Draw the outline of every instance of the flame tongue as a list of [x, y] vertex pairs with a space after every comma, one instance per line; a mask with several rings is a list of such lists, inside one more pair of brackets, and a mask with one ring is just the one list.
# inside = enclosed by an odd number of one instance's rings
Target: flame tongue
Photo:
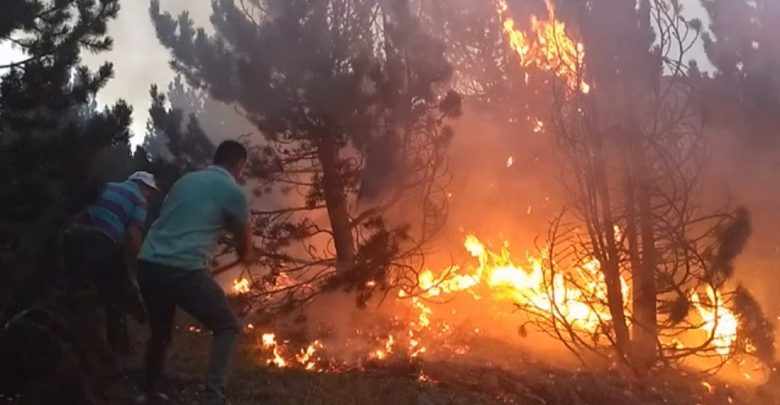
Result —
[[563, 22], [556, 20], [554, 6], [550, 0], [546, 0], [548, 15], [546, 20], [541, 20], [535, 16], [531, 16], [531, 33], [527, 34], [518, 28], [514, 19], [509, 16], [509, 8], [506, 0], [497, 0], [497, 8], [504, 32], [510, 46], [518, 56], [522, 67], [535, 67], [545, 71], [549, 71], [565, 80], [568, 88], [572, 90], [577, 89], [586, 95], [590, 90], [590, 86], [582, 80], [580, 69], [583, 64], [585, 53], [583, 44], [572, 39], [566, 32], [566, 27]]
[[697, 311], [703, 322], [700, 328], [708, 332], [708, 339], [711, 339], [711, 344], [715, 351], [722, 356], [728, 356], [731, 352], [733, 346], [736, 341], [739, 324], [738, 320], [734, 313], [723, 304], [722, 294], [710, 286], [707, 286], [707, 297], [710, 305], [703, 304], [699, 293], [693, 293], [691, 296], [691, 302], [693, 306]]

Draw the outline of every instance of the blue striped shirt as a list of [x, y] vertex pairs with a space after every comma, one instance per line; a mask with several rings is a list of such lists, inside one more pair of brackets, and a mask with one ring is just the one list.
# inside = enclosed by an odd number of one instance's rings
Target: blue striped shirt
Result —
[[97, 201], [88, 207], [88, 212], [93, 224], [116, 242], [123, 240], [128, 227], [135, 226], [143, 229], [146, 219], [147, 203], [137, 183], [129, 180], [121, 183], [109, 183], [103, 191]]

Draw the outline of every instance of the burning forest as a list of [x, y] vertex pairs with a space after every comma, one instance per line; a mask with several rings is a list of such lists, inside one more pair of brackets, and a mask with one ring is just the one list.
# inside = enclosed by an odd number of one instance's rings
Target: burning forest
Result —
[[[683, 206], [693, 195], [693, 185], [664, 184], [675, 181], [694, 181], [695, 174], [686, 172], [692, 162], [664, 156], [677, 173], [660, 173], [673, 178], [658, 183], [660, 196], [642, 196], [661, 205], [649, 210], [676, 210], [669, 217], [676, 229], [642, 232], [627, 211], [610, 220], [597, 211], [614, 190], [580, 190], [592, 200], [579, 219], [585, 224], [565, 223], [565, 214], [553, 219], [548, 239], [531, 251], [511, 252], [509, 240], [496, 240], [488, 247], [475, 235], [465, 234], [463, 246], [468, 256], [458, 255], [453, 264], [437, 268], [392, 263], [409, 271], [381, 275], [353, 288], [369, 295], [378, 289], [383, 293], [380, 314], [388, 318], [389, 331], [356, 329], [353, 336], [340, 336], [337, 345], [362, 347], [364, 352], [349, 350], [345, 358], [338, 358], [345, 347], [334, 348], [335, 356], [328, 358], [328, 345], [319, 339], [297, 350], [278, 343], [273, 331], [262, 335], [261, 346], [269, 350], [268, 364], [321, 371], [362, 366], [366, 362], [380, 362], [397, 355], [406, 358], [455, 358], [468, 354], [481, 337], [516, 340], [494, 325], [518, 324], [516, 335], [540, 334], [568, 349], [586, 366], [599, 359], [605, 367], [623, 367], [642, 372], [632, 348], [626, 345], [622, 330], [634, 329], [632, 339], [641, 340], [636, 312], [646, 311], [636, 294], [645, 286], [638, 279], [645, 260], [655, 260], [659, 268], [669, 266], [669, 286], [655, 286], [652, 343], [646, 350], [654, 353], [653, 363], [660, 361], [708, 374], [722, 370], [746, 380], [765, 380], [772, 363], [760, 360], [772, 342], [756, 341], [747, 319], [741, 324], [735, 303], [745, 291], [729, 288], [719, 266], [730, 266], [749, 232], [749, 219], [744, 211], [712, 213], [715, 224], [709, 229], [697, 229], [694, 209]], [[505, 0], [495, 3], [497, 17], [507, 45], [516, 57], [525, 82], [538, 80], [551, 87], [552, 106], [561, 108], [549, 116], [563, 142], [576, 142], [567, 131], [568, 120], [581, 120], [590, 106], [577, 107], [578, 118], [564, 116], [569, 108], [599, 97], [586, 81], [586, 46], [567, 33], [566, 24], [556, 18], [555, 5], [548, 1], [546, 17], [531, 16], [527, 33], [518, 27]], [[275, 302], [279, 293], [286, 299], [294, 299], [298, 289], [316, 289], [308, 282], [302, 286], [284, 273], [270, 285], [264, 276], [249, 270], [234, 282], [234, 292], [263, 308]], [[658, 15], [653, 23], [669, 30], [657, 52], [680, 53], [676, 62], [667, 55], [655, 55], [659, 60], [677, 67], [697, 33], [680, 21], [671, 26]], [[689, 97], [680, 72], [661, 75], [669, 88], [658, 89], [662, 110]], [[694, 126], [694, 107], [675, 105], [677, 116], [667, 117], [659, 110], [657, 119], [670, 121], [664, 125]], [[690, 145], [673, 145], [675, 152], [694, 156], [701, 145], [695, 126], [690, 134], [673, 134]], [[660, 3], [647, 4], [648, 10], [670, 17], [673, 10]], [[609, 182], [588, 171], [599, 168], [587, 166], [584, 182]], [[655, 239], [655, 253], [645, 253], [645, 239]], [[543, 119], [532, 118], [535, 133], [544, 128]], [[435, 262], [435, 251], [418, 260], [422, 263]], [[581, 143], [596, 142], [593, 134], [583, 133]], [[684, 201], [676, 202], [674, 193], [684, 193]], [[619, 210], [646, 208], [618, 206]], [[694, 229], [702, 233], [691, 240]], [[603, 268], [608, 261], [615, 271]], [[311, 360], [316, 352], [320, 365]], [[641, 222], [643, 214], [632, 213]], [[479, 313], [482, 322], [471, 319]], [[513, 166], [512, 155], [505, 165]], [[685, 275], [676, 274], [684, 267]]]
[[[240, 387], [257, 387], [260, 374], [273, 391], [296, 381], [315, 381], [319, 394], [275, 393], [272, 401], [319, 404], [330, 390], [372, 391], [350, 385], [347, 379], [388, 378], [422, 386], [417, 403], [706, 403], [774, 403], [779, 399], [773, 315], [780, 309], [762, 280], [777, 283], [758, 248], [774, 242], [766, 227], [780, 218], [754, 204], [759, 194], [734, 173], [766, 166], [754, 149], [761, 142], [763, 156], [780, 156], [777, 139], [780, 79], [770, 67], [780, 63], [780, 53], [770, 48], [779, 31], [768, 23], [780, 10], [768, 1], [700, 0], [711, 25], [687, 15], [687, 4], [673, 0], [612, 1], [378, 0], [213, 1], [208, 25], [157, 0], [149, 2], [148, 17], [177, 77], [166, 92], [152, 84], [146, 139], [130, 154], [131, 107], [124, 100], [99, 111], [95, 96], [113, 74], [110, 62], [93, 73], [80, 62], [79, 50], [104, 51], [112, 47], [106, 22], [117, 17], [121, 0], [47, 2], [19, 0], [18, 15], [3, 13], [15, 6], [0, 6], [0, 38], [28, 55], [0, 67], [0, 144], [9, 185], [3, 194], [3, 267], [18, 270], [4, 293], [0, 359], [11, 365], [36, 352], [67, 360], [76, 373], [42, 372], [57, 361], [39, 357], [27, 367], [0, 373], [0, 398], [31, 404], [68, 394], [74, 403], [106, 403], [117, 389], [90, 383], [101, 367], [88, 354], [100, 339], [92, 321], [73, 321], [103, 304], [109, 349], [119, 353], [141, 333], [122, 324], [126, 343], [118, 342], [110, 316], [119, 310], [151, 324], [140, 403], [169, 403], [159, 386], [173, 322], [168, 306], [178, 306], [193, 317], [178, 321], [175, 335], [197, 348], [204, 332], [213, 331], [215, 357], [237, 338]], [[207, 249], [182, 247], [207, 231], [217, 250], [208, 256], [207, 281], [196, 279], [184, 264]], [[136, 272], [140, 293], [132, 281], [90, 281], [90, 267], [111, 267], [122, 261]], [[181, 403], [231, 397], [212, 367], [199, 400], [182, 393]], [[127, 235], [115, 236], [100, 210], [127, 217]], [[98, 304], [85, 304], [75, 291], [93, 283]], [[45, 384], [72, 388], [32, 395]], [[369, 403], [375, 399], [341, 399], [332, 403]], [[756, 161], [719, 150], [743, 150]], [[216, 280], [227, 298], [212, 290]]]

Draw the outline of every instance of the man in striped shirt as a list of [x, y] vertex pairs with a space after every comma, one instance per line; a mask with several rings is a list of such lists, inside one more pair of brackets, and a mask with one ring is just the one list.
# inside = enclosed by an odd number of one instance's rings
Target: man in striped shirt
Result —
[[147, 200], [158, 189], [153, 175], [147, 172], [139, 171], [130, 176], [127, 181], [120, 183], [109, 183], [96, 202], [91, 205], [88, 209], [91, 224], [97, 228], [115, 244], [119, 244], [125, 240], [125, 235], [129, 235], [135, 257], [139, 253], [143, 238], [143, 230], [146, 222]]
[[126, 324], [125, 311], [137, 308], [133, 313], [138, 317], [143, 317], [143, 310], [137, 294], [128, 278], [126, 257], [124, 253], [125, 242], [129, 240], [131, 249], [131, 257], [136, 257], [142, 244], [147, 212], [147, 199], [158, 190], [154, 176], [147, 172], [140, 171], [133, 174], [124, 182], [107, 184], [98, 199], [89, 206], [80, 222], [88, 229], [75, 238], [71, 251], [79, 258], [73, 262], [82, 266], [88, 277], [95, 281], [99, 296], [105, 307], [107, 340], [115, 352], [126, 353], [131, 349]]
[[79, 215], [65, 232], [65, 273], [51, 274], [45, 271], [30, 271], [16, 291], [9, 304], [0, 314], [0, 326], [39, 301], [51, 283], [67, 290], [82, 287], [85, 282], [96, 287], [100, 299], [105, 306], [107, 340], [116, 353], [127, 353], [130, 348], [124, 313], [129, 312], [140, 321], [145, 321], [145, 313], [137, 292], [128, 277], [125, 250], [125, 241], [130, 240], [133, 260], [140, 250], [146, 218], [147, 199], [158, 190], [153, 175], [146, 172], [136, 172], [124, 182], [108, 184], [97, 200]]

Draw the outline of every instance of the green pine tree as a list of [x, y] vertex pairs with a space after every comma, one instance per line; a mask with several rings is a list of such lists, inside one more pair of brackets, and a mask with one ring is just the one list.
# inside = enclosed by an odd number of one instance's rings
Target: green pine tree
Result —
[[[426, 34], [409, 10], [405, 1], [386, 3], [374, 0], [294, 1], [266, 0], [243, 8], [228, 0], [213, 1], [213, 36], [195, 27], [185, 13], [177, 19], [160, 11], [158, 1], [153, 1], [150, 10], [161, 43], [172, 51], [172, 64], [189, 82], [208, 92], [211, 97], [234, 106], [255, 126], [260, 135], [248, 139], [253, 150], [252, 173], [258, 190], [267, 196], [285, 195], [287, 205], [271, 212], [258, 213], [258, 238], [264, 240], [268, 267], [276, 269], [296, 263], [302, 278], [313, 282], [331, 273], [322, 269], [334, 269], [361, 287], [371, 278], [384, 287], [386, 274], [400, 254], [374, 255], [379, 244], [387, 251], [397, 251], [406, 234], [402, 229], [386, 230], [381, 216], [387, 209], [417, 197], [418, 205], [438, 212], [423, 212], [418, 242], [429, 240], [444, 210], [445, 195], [439, 187], [429, 187], [446, 176], [443, 151], [452, 135], [443, 120], [459, 112], [459, 96], [440, 91], [453, 71], [445, 59], [443, 45]], [[293, 240], [303, 242], [304, 252], [290, 247]], [[388, 258], [369, 266], [369, 256]]]

